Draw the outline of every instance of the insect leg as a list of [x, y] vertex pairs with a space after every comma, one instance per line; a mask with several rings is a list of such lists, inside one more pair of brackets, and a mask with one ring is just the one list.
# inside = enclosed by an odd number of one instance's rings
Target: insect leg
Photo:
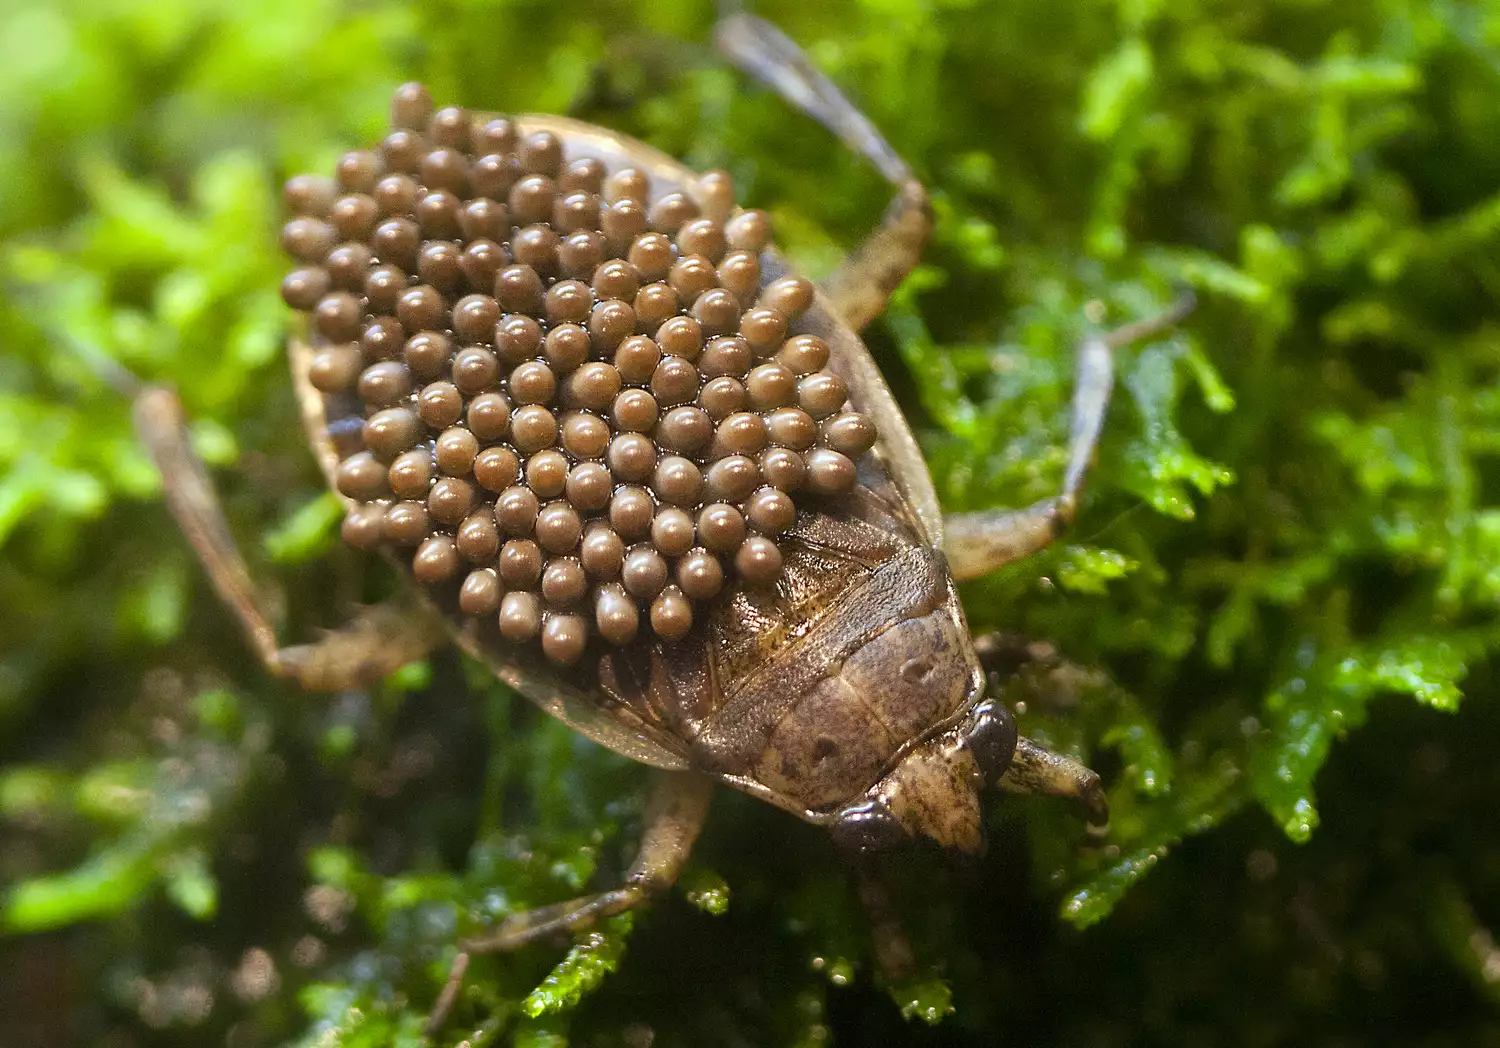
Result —
[[508, 916], [494, 933], [465, 941], [427, 1025], [430, 1032], [440, 1027], [455, 998], [472, 954], [512, 950], [560, 933], [584, 930], [600, 919], [632, 909], [671, 887], [676, 881], [705, 822], [714, 781], [697, 773], [656, 771], [646, 809], [645, 824], [638, 853], [620, 888]]
[[1077, 800], [1084, 806], [1089, 822], [1099, 827], [1108, 823], [1108, 803], [1099, 775], [1068, 757], [1053, 753], [1023, 736], [1018, 739], [1010, 766], [1000, 778], [1000, 787], [1013, 792], [1045, 794]]
[[189, 445], [181, 401], [173, 391], [159, 386], [143, 386], [135, 395], [134, 420], [138, 434], [161, 474], [167, 505], [205, 568], [216, 593], [238, 619], [256, 655], [272, 674], [293, 679], [311, 690], [338, 690], [371, 682], [420, 657], [441, 642], [441, 633], [431, 616], [415, 609], [379, 606], [370, 609], [343, 628], [312, 644], [281, 648], [259, 600], [245, 562], [230, 533], [207, 469]]
[[715, 32], [719, 48], [735, 65], [763, 82], [837, 135], [847, 146], [870, 161], [897, 190], [879, 228], [822, 283], [821, 290], [836, 313], [857, 331], [882, 311], [889, 296], [916, 265], [932, 225], [930, 198], [907, 164], [866, 117], [811, 62], [792, 40], [769, 23], [744, 13], [723, 17]]
[[1079, 346], [1068, 460], [1061, 494], [1041, 500], [1022, 510], [987, 510], [950, 514], [945, 519], [944, 550], [955, 578], [975, 578], [1033, 554], [1051, 545], [1073, 522], [1085, 476], [1096, 454], [1114, 382], [1113, 352], [1117, 347], [1154, 335], [1178, 323], [1194, 306], [1194, 297], [1187, 292], [1161, 314], [1086, 340]]

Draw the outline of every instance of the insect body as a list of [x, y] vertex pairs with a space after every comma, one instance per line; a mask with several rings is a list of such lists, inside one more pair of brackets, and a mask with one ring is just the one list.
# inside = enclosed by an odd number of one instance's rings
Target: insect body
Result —
[[882, 228], [815, 293], [769, 244], [764, 214], [736, 209], [727, 175], [699, 175], [645, 145], [579, 122], [546, 115], [509, 120], [438, 110], [411, 84], [396, 94], [394, 129], [376, 151], [351, 153], [339, 164], [339, 186], [294, 178], [284, 242], [300, 262], [282, 292], [311, 322], [289, 351], [310, 440], [331, 485], [347, 499], [346, 540], [386, 551], [420, 584], [421, 600], [375, 610], [314, 646], [278, 648], [200, 467], [186, 447], [175, 397], [156, 388], [141, 395], [137, 419], [166, 479], [171, 506], [268, 667], [309, 687], [343, 687], [382, 675], [450, 635], [509, 684], [595, 741], [661, 770], [638, 859], [622, 888], [509, 919], [477, 948], [507, 948], [629, 908], [674, 880], [704, 819], [712, 784], [727, 783], [827, 829], [855, 850], [919, 836], [971, 853], [980, 846], [980, 793], [989, 784], [1079, 797], [1102, 818], [1098, 776], [1017, 736], [1009, 710], [985, 695], [985, 674], [953, 584], [1044, 548], [1070, 520], [1110, 394], [1112, 345], [1172, 322], [1174, 313], [1081, 347], [1072, 454], [1061, 494], [1026, 509], [943, 516], [910, 429], [857, 334], [915, 262], [930, 225], [925, 191], [878, 133], [773, 27], [741, 15], [720, 25], [721, 48], [868, 157], [898, 189]]

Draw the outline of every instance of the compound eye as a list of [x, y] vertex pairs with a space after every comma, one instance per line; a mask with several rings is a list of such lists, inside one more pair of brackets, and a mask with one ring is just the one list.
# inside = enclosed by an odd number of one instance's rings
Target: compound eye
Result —
[[842, 848], [858, 852], [886, 851], [906, 838], [905, 831], [883, 802], [871, 800], [849, 806], [838, 813], [830, 831], [837, 845]]
[[1003, 703], [995, 699], [987, 699], [976, 706], [971, 714], [964, 735], [964, 741], [988, 782], [996, 781], [1009, 767], [1017, 741], [1017, 729], [1010, 711]]

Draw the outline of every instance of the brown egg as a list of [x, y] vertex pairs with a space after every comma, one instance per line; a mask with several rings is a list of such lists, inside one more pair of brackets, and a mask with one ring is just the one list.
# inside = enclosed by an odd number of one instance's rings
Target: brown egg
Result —
[[665, 589], [653, 600], [650, 611], [650, 619], [653, 631], [664, 640], [671, 641], [679, 640], [691, 630], [693, 619], [692, 603], [674, 586]]
[[667, 277], [667, 281], [683, 302], [693, 302], [702, 294], [717, 286], [717, 275], [712, 263], [701, 255], [686, 255], [671, 265]]
[[681, 253], [685, 255], [700, 255], [717, 264], [726, 252], [727, 243], [723, 229], [718, 223], [710, 219], [700, 218], [685, 222], [676, 234], [676, 242]]
[[454, 240], [461, 234], [460, 217], [463, 205], [459, 197], [445, 188], [424, 194], [419, 200], [415, 212], [415, 217], [424, 237], [431, 239]]
[[470, 474], [479, 450], [478, 439], [466, 428], [453, 427], [444, 431], [436, 440], [434, 446], [434, 457], [440, 470], [449, 476], [462, 477]]
[[759, 485], [761, 481], [756, 463], [745, 455], [729, 455], [714, 462], [705, 475], [705, 484], [708, 496], [721, 502], [738, 502], [748, 497]]
[[432, 527], [425, 504], [419, 501], [402, 501], [392, 505], [386, 510], [383, 528], [386, 539], [400, 546], [413, 547], [419, 544], [425, 537], [431, 533]]
[[746, 388], [750, 404], [755, 410], [764, 412], [787, 406], [795, 401], [797, 386], [796, 376], [789, 369], [779, 363], [771, 362], [754, 367], [746, 378]]
[[409, 277], [405, 271], [394, 265], [381, 265], [373, 268], [365, 275], [364, 290], [368, 311], [379, 314], [393, 314], [399, 295], [409, 286]]
[[291, 307], [298, 310], [309, 311], [316, 307], [319, 300], [328, 293], [332, 286], [332, 282], [329, 272], [319, 267], [311, 267], [294, 270], [285, 277], [281, 286], [281, 294], [284, 301]]
[[715, 438], [716, 445], [732, 455], [752, 455], [765, 448], [768, 438], [766, 422], [760, 415], [752, 412], [737, 412], [724, 419], [717, 428]]
[[618, 645], [628, 644], [636, 637], [639, 627], [639, 613], [635, 603], [617, 583], [599, 587], [595, 599], [595, 620], [598, 631], [608, 642]]
[[648, 334], [659, 334], [658, 328], [678, 314], [679, 302], [677, 294], [668, 284], [659, 281], [642, 286], [634, 298], [634, 308], [638, 329]]
[[614, 355], [614, 365], [622, 381], [636, 384], [648, 382], [661, 358], [661, 353], [656, 342], [644, 335], [634, 335], [621, 342]]
[[719, 336], [708, 341], [697, 365], [705, 376], [710, 378], [724, 375], [739, 378], [746, 376], [752, 361], [752, 353], [746, 340], [738, 336]]
[[549, 277], [555, 274], [558, 264], [558, 236], [548, 225], [530, 225], [517, 232], [511, 242], [511, 250], [518, 263], [530, 266], [543, 276]]
[[734, 206], [735, 190], [732, 178], [727, 171], [716, 169], [703, 173], [697, 180], [694, 195], [706, 215], [716, 223], [722, 223], [728, 219]]
[[408, 408], [395, 408], [378, 411], [365, 420], [362, 427], [362, 440], [366, 448], [383, 462], [390, 462], [399, 454], [409, 449], [415, 444], [420, 432], [420, 425], [415, 415]]
[[408, 175], [419, 174], [421, 162], [427, 151], [427, 143], [420, 133], [407, 129], [398, 129], [393, 131], [382, 140], [380, 151], [386, 169], [390, 172], [398, 172]]
[[663, 502], [678, 506], [694, 507], [698, 504], [703, 484], [702, 474], [698, 466], [689, 459], [679, 456], [665, 456], [659, 460], [653, 475], [652, 488]]
[[812, 418], [821, 420], [838, 411], [847, 400], [848, 390], [843, 380], [836, 375], [825, 371], [804, 377], [798, 384], [798, 403]]
[[519, 132], [512, 121], [503, 117], [496, 117], [483, 122], [476, 121], [471, 131], [470, 148], [475, 155], [502, 154], [514, 152], [519, 142]]
[[453, 526], [458, 525], [473, 509], [476, 495], [473, 485], [462, 479], [451, 477], [443, 477], [436, 481], [428, 495], [427, 504], [429, 515], [435, 520], [443, 524]]
[[735, 249], [749, 251], [758, 254], [766, 245], [770, 238], [770, 222], [766, 212], [759, 210], [745, 210], [728, 221], [724, 229], [729, 246]]
[[372, 195], [379, 217], [408, 216], [414, 212], [416, 203], [420, 196], [420, 187], [416, 180], [405, 174], [396, 173], [387, 175], [379, 180], [374, 188]]
[[663, 358], [653, 374], [650, 387], [658, 405], [669, 407], [690, 402], [696, 399], [700, 386], [699, 372], [691, 363], [680, 357], [668, 356]]
[[499, 363], [496, 357], [489, 349], [479, 346], [470, 346], [461, 350], [455, 355], [451, 368], [452, 382], [461, 393], [471, 396], [489, 389], [495, 382], [499, 374]]
[[483, 449], [476, 457], [473, 469], [474, 476], [483, 487], [492, 492], [501, 492], [515, 484], [520, 472], [519, 459], [511, 449], [502, 446]]
[[669, 506], [658, 510], [651, 527], [651, 542], [663, 556], [674, 557], [684, 554], [692, 547], [695, 539], [695, 527], [693, 518], [683, 509]]
[[851, 457], [864, 453], [873, 446], [877, 436], [875, 425], [868, 416], [857, 412], [842, 412], [825, 421], [821, 428], [822, 441], [832, 449]]
[[533, 404], [518, 408], [513, 414], [511, 422], [511, 439], [518, 450], [527, 455], [554, 445], [558, 434], [558, 427], [554, 415], [544, 407]]
[[592, 347], [588, 333], [576, 323], [561, 323], [549, 330], [544, 343], [544, 355], [556, 374], [567, 375], [575, 370], [587, 360]]
[[637, 320], [634, 308], [625, 302], [618, 300], [608, 300], [594, 305], [589, 316], [588, 329], [594, 343], [596, 353], [611, 353], [624, 339], [635, 331]]
[[482, 506], [464, 520], [457, 531], [456, 542], [458, 550], [467, 560], [477, 563], [491, 563], [497, 556], [500, 544], [499, 531], [494, 519], [492, 507]]
[[602, 192], [606, 168], [602, 161], [592, 157], [585, 157], [569, 162], [558, 178], [559, 186], [571, 192], [579, 191], [596, 194]]
[[703, 508], [698, 515], [697, 524], [699, 539], [711, 552], [731, 553], [737, 550], [746, 537], [746, 529], [743, 517], [737, 508], [723, 503], [711, 503]]
[[517, 264], [502, 269], [496, 278], [495, 296], [504, 311], [511, 313], [541, 314], [543, 306], [544, 287], [537, 270], [531, 266]]
[[528, 171], [540, 173], [549, 176], [556, 176], [561, 169], [563, 154], [563, 146], [561, 140], [550, 131], [537, 131], [526, 136], [519, 148], [518, 155], [523, 167]]
[[498, 274], [511, 260], [509, 253], [501, 244], [489, 239], [474, 239], [465, 247], [459, 260], [459, 264], [464, 283], [471, 288], [493, 291]]
[[738, 575], [752, 586], [764, 586], [776, 581], [783, 569], [783, 557], [780, 549], [772, 540], [759, 536], [751, 536], [745, 540], [735, 556], [735, 568]]
[[[639, 273], [642, 280], [649, 282], [663, 280], [673, 268], [673, 250], [671, 242], [665, 235], [657, 232], [644, 233], [637, 237], [629, 247], [626, 257]], [[330, 249], [332, 244], [330, 237]]]
[[611, 414], [617, 429], [627, 432], [647, 432], [655, 425], [658, 415], [657, 403], [650, 393], [638, 389], [626, 389], [616, 396], [613, 402]]
[[704, 342], [704, 335], [702, 327], [696, 319], [690, 316], [682, 315], [666, 320], [660, 327], [656, 334], [657, 343], [664, 354], [680, 357], [689, 361], [696, 361], [701, 354]]
[[698, 296], [691, 308], [691, 315], [700, 322], [706, 334], [719, 335], [735, 331], [741, 315], [741, 307], [736, 295], [723, 288], [712, 288]]
[[801, 454], [778, 446], [763, 451], [759, 459], [759, 465], [762, 477], [767, 483], [783, 491], [795, 491], [802, 487], [806, 480], [807, 471], [806, 464]]
[[566, 277], [581, 279], [590, 279], [606, 257], [608, 243], [601, 234], [591, 229], [584, 229], [573, 232], [564, 238], [558, 248], [558, 259], [561, 272]]
[[459, 299], [453, 309], [452, 322], [455, 333], [462, 339], [471, 342], [487, 342], [493, 338], [496, 326], [500, 319], [499, 305], [492, 296], [480, 294], [471, 294]]
[[613, 437], [607, 454], [606, 461], [612, 473], [622, 481], [639, 482], [651, 475], [657, 460], [657, 450], [653, 441], [647, 436], [637, 433], [625, 433]]
[[467, 242], [480, 240], [503, 241], [507, 239], [511, 225], [508, 209], [505, 204], [483, 197], [468, 200], [463, 206], [459, 216], [459, 223], [463, 239]]
[[396, 315], [409, 333], [415, 333], [422, 330], [441, 330], [447, 326], [447, 308], [442, 294], [435, 288], [428, 285], [418, 285], [405, 291], [397, 298]]
[[748, 400], [745, 384], [736, 379], [726, 376], [722, 376], [710, 380], [705, 384], [699, 394], [698, 404], [708, 413], [711, 420], [718, 422], [745, 408]]
[[637, 598], [651, 598], [661, 591], [668, 578], [668, 570], [666, 562], [660, 553], [649, 545], [640, 545], [627, 552], [621, 574], [621, 580], [626, 591]]
[[647, 218], [644, 206], [636, 200], [620, 200], [601, 211], [601, 229], [605, 236], [609, 251], [616, 256], [626, 255], [630, 247], [647, 230]]
[[592, 289], [581, 280], [563, 280], [557, 282], [546, 292], [544, 300], [547, 319], [552, 324], [568, 323], [579, 324], [587, 319], [594, 302]]
[[596, 195], [587, 192], [576, 191], [563, 193], [555, 201], [551, 220], [555, 228], [565, 233], [595, 229], [599, 223], [600, 201]]
[[311, 359], [308, 373], [309, 381], [317, 389], [327, 394], [346, 390], [353, 386], [361, 372], [363, 359], [359, 350], [351, 345], [328, 346], [318, 350]]
[[472, 165], [469, 172], [471, 189], [475, 194], [497, 200], [507, 200], [511, 189], [523, 174], [518, 159], [498, 151], [481, 155]]
[[469, 164], [467, 158], [457, 150], [449, 148], [439, 148], [428, 153], [421, 159], [420, 174], [421, 181], [429, 190], [441, 192], [451, 196], [466, 194], [469, 188]]
[[528, 487], [514, 485], [501, 492], [495, 502], [494, 514], [498, 526], [503, 534], [515, 536], [528, 536], [533, 533], [539, 509], [539, 499]]
[[542, 631], [542, 645], [544, 653], [549, 660], [564, 666], [577, 661], [582, 655], [587, 645], [589, 627], [587, 621], [579, 615], [550, 613], [546, 616]]
[[654, 500], [645, 489], [634, 486], [621, 486], [614, 495], [610, 503], [609, 516], [611, 527], [623, 538], [632, 541], [644, 538], [648, 534], [655, 512]]
[[496, 351], [501, 360], [508, 364], [514, 365], [533, 358], [537, 355], [542, 344], [543, 336], [540, 326], [532, 317], [518, 314], [504, 317], [497, 327], [496, 336]]
[[458, 421], [463, 411], [463, 399], [458, 390], [452, 383], [439, 381], [429, 384], [418, 394], [418, 414], [422, 421], [432, 429], [440, 430], [448, 428]]
[[590, 512], [604, 509], [609, 503], [613, 489], [614, 479], [606, 466], [597, 462], [583, 462], [574, 466], [569, 472], [565, 487], [567, 500], [581, 511]]
[[767, 535], [778, 535], [789, 529], [795, 523], [796, 509], [792, 499], [785, 492], [773, 487], [764, 487], [754, 493], [746, 504], [745, 512], [751, 526], [756, 530]]
[[363, 307], [359, 299], [347, 292], [334, 292], [321, 298], [315, 307], [314, 318], [318, 332], [327, 340], [335, 343], [352, 341], [359, 337]]
[[527, 592], [507, 592], [502, 599], [498, 619], [499, 631], [506, 640], [517, 642], [528, 640], [536, 636], [541, 626], [541, 614], [540, 603], [535, 594]]
[[370, 500], [386, 494], [387, 480], [387, 468], [368, 451], [361, 451], [343, 460], [336, 471], [336, 486], [342, 494], [355, 499]]
[[428, 136], [437, 145], [458, 150], [462, 150], [468, 147], [471, 141], [471, 121], [468, 113], [460, 107], [449, 106], [438, 110], [431, 115], [427, 129]]
[[699, 212], [697, 205], [685, 194], [675, 192], [662, 195], [648, 207], [648, 220], [653, 229], [668, 235], [676, 235], [685, 224], [698, 216]]
[[720, 286], [735, 297], [738, 318], [738, 306], [752, 302], [759, 290], [761, 273], [759, 263], [755, 255], [745, 251], [736, 251], [726, 255], [719, 263], [716, 271]]
[[713, 433], [712, 423], [705, 411], [695, 406], [674, 407], [664, 415], [656, 431], [656, 440], [662, 447], [685, 454], [693, 454], [704, 448], [709, 442]]
[[434, 103], [428, 90], [421, 83], [409, 82], [398, 87], [394, 93], [391, 105], [391, 123], [394, 128], [407, 128], [419, 131], [425, 129], [433, 113]]
[[384, 540], [384, 522], [386, 506], [381, 501], [370, 503], [356, 503], [349, 508], [341, 527], [341, 536], [344, 542], [356, 548], [370, 550], [378, 548]]
[[578, 559], [573, 557], [557, 557], [548, 561], [543, 570], [541, 588], [544, 599], [550, 604], [563, 606], [574, 603], [584, 596], [588, 587], [587, 577]]
[[416, 222], [406, 217], [393, 217], [378, 223], [371, 237], [371, 246], [380, 261], [410, 272], [415, 270], [418, 250], [421, 240], [421, 232]]
[[551, 179], [542, 175], [528, 175], [513, 185], [508, 196], [508, 207], [517, 225], [530, 225], [552, 221], [557, 188]]
[[446, 335], [438, 332], [420, 332], [403, 342], [401, 354], [409, 370], [425, 381], [429, 381], [449, 370], [454, 349], [452, 342]]
[[621, 375], [615, 367], [601, 361], [592, 361], [584, 364], [571, 374], [566, 381], [563, 400], [567, 406], [599, 412], [610, 410], [621, 388]]
[[542, 499], [552, 499], [562, 494], [566, 483], [569, 466], [568, 458], [556, 449], [546, 449], [535, 454], [528, 460], [526, 468], [526, 485]]
[[677, 564], [675, 575], [677, 583], [685, 595], [694, 600], [706, 601], [716, 596], [721, 589], [724, 581], [723, 569], [717, 557], [702, 548], [697, 548], [686, 554]]
[[344, 243], [333, 249], [327, 256], [323, 264], [332, 285], [344, 290], [357, 291], [361, 290], [370, 267], [373, 263], [373, 254], [368, 246], [362, 243]]
[[644, 203], [649, 198], [649, 177], [643, 172], [634, 168], [622, 168], [609, 176], [605, 181], [603, 192], [606, 199], [612, 203], [622, 200], [630, 200]]
[[283, 225], [281, 240], [282, 249], [295, 258], [308, 263], [320, 263], [338, 242], [337, 230], [330, 224], [314, 218], [298, 217]]
[[614, 258], [600, 263], [592, 274], [592, 287], [599, 300], [615, 299], [632, 301], [640, 287], [640, 278], [638, 273], [626, 259]]
[[466, 413], [467, 426], [479, 441], [493, 441], [505, 437], [509, 431], [512, 406], [507, 398], [499, 392], [492, 391], [476, 395], [469, 403]]
[[603, 455], [609, 444], [611, 432], [607, 423], [597, 416], [580, 412], [570, 412], [562, 418], [560, 428], [562, 445], [568, 452], [581, 459], [594, 459]]
[[395, 317], [375, 317], [365, 326], [360, 338], [360, 345], [366, 359], [373, 361], [391, 360], [400, 354], [406, 341], [406, 334], [400, 322]]
[[593, 522], [586, 528], [581, 544], [580, 560], [589, 576], [598, 579], [614, 579], [623, 565], [625, 546], [619, 535], [603, 522]]
[[798, 317], [809, 308], [813, 300], [813, 285], [802, 277], [784, 277], [770, 283], [761, 293], [760, 304], [776, 310], [789, 318]]
[[856, 470], [851, 460], [841, 453], [826, 449], [814, 449], [806, 454], [808, 474], [807, 479], [808, 487], [816, 493], [824, 495], [835, 495], [844, 493], [853, 488], [856, 478]]
[[811, 447], [818, 434], [817, 426], [809, 415], [799, 408], [785, 408], [775, 410], [766, 417], [769, 439], [775, 445], [800, 450]]
[[542, 554], [536, 543], [528, 539], [512, 539], [504, 543], [499, 554], [497, 567], [499, 576], [507, 589], [524, 589], [535, 585], [540, 576], [543, 563]]
[[418, 548], [412, 563], [413, 574], [419, 581], [429, 584], [437, 583], [455, 577], [462, 564], [453, 539], [446, 535], [433, 535], [424, 540]]
[[556, 374], [548, 364], [542, 361], [531, 361], [518, 365], [511, 373], [508, 384], [511, 396], [518, 404], [545, 404], [551, 402], [556, 392], [557, 386]]
[[426, 500], [432, 480], [432, 454], [426, 447], [405, 452], [397, 456], [390, 465], [387, 476], [388, 484], [396, 496], [401, 499]]
[[461, 611], [468, 615], [479, 616], [494, 614], [499, 608], [502, 597], [502, 589], [495, 569], [486, 567], [470, 572], [461, 587], [459, 595], [459, 604]]
[[283, 194], [284, 206], [289, 213], [321, 218], [326, 216], [338, 194], [333, 180], [320, 176], [303, 174], [291, 177], [284, 185]]

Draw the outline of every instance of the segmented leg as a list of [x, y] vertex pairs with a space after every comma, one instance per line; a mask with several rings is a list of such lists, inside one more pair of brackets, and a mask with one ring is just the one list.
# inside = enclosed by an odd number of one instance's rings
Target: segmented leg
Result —
[[674, 885], [705, 822], [713, 789], [713, 780], [695, 773], [656, 771], [645, 815], [645, 825], [637, 855], [620, 888], [508, 916], [494, 933], [465, 941], [428, 1021], [429, 1032], [440, 1028], [453, 1004], [472, 954], [513, 950], [557, 934], [584, 930], [603, 918], [635, 908]]
[[1000, 780], [1001, 787], [1013, 792], [1052, 795], [1076, 800], [1084, 806], [1089, 822], [1097, 826], [1108, 823], [1108, 801], [1098, 774], [1068, 757], [1053, 753], [1022, 736], [1018, 740], [1011, 764]]
[[731, 61], [778, 92], [781, 96], [823, 124], [853, 150], [870, 161], [898, 190], [878, 229], [824, 281], [820, 289], [838, 315], [857, 331], [882, 312], [890, 295], [916, 265], [931, 228], [931, 208], [927, 192], [904, 161], [868, 119], [811, 63], [797, 45], [772, 25], [752, 16], [736, 13], [721, 20], [716, 32], [718, 46]]
[[1156, 334], [1178, 323], [1194, 306], [1192, 294], [1185, 294], [1162, 314], [1084, 341], [1079, 347], [1072, 412], [1069, 457], [1061, 493], [1041, 500], [1022, 510], [988, 510], [950, 514], [945, 519], [944, 551], [955, 579], [978, 577], [1040, 551], [1053, 543], [1073, 521], [1084, 479], [1096, 453], [1114, 382], [1113, 351], [1118, 347]]
[[430, 652], [442, 639], [441, 629], [431, 615], [413, 607], [378, 606], [367, 610], [347, 625], [310, 644], [281, 648], [262, 608], [244, 560], [230, 534], [208, 472], [189, 444], [181, 401], [172, 390], [147, 385], [135, 393], [134, 418], [138, 434], [162, 476], [166, 503], [203, 565], [218, 596], [239, 621], [256, 655], [272, 674], [295, 680], [311, 691], [334, 691], [369, 683]]

